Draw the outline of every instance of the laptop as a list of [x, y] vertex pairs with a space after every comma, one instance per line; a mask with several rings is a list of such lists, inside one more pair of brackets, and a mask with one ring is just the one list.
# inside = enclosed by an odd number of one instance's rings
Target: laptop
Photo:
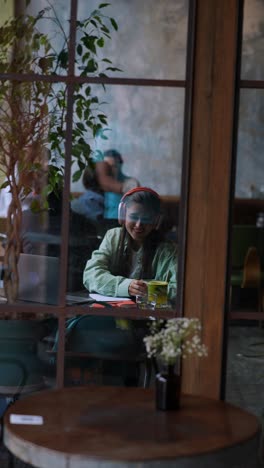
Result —
[[[18, 300], [25, 301], [56, 305], [58, 304], [59, 284], [59, 257], [54, 257], [41, 255], [25, 254], [21, 253], [19, 258], [18, 265], [19, 285]], [[71, 292], [66, 294], [66, 305], [82, 304], [92, 302], [93, 302], [93, 299], [89, 297], [88, 291], [84, 291], [83, 295]]]

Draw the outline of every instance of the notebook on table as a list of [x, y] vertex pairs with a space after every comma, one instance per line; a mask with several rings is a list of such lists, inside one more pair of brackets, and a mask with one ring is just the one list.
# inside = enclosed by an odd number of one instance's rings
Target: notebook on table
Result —
[[[41, 255], [25, 254], [21, 253], [19, 259], [18, 265], [19, 287], [18, 299], [20, 300], [54, 305], [58, 304], [59, 284], [59, 257], [54, 257]], [[84, 291], [84, 295], [78, 295], [72, 292], [66, 294], [66, 304], [70, 305], [93, 302], [93, 300], [89, 296], [88, 291]]]

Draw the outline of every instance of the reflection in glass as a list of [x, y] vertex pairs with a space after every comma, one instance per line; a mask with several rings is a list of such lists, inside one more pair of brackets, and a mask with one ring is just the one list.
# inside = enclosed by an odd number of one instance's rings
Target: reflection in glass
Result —
[[[64, 145], [63, 133], [65, 129], [62, 116], [64, 110], [56, 105], [56, 97], [60, 96], [58, 88], [63, 92], [64, 85], [33, 81], [19, 82], [5, 81], [5, 85], [1, 87], [0, 99], [2, 103], [0, 117], [2, 133], [2, 138], [0, 144], [0, 158], [3, 186], [1, 190], [1, 216], [5, 218], [6, 237], [3, 244], [3, 253], [5, 269], [4, 281], [6, 294], [8, 299], [20, 297], [20, 288], [19, 279], [16, 275], [16, 260], [20, 254], [41, 255], [53, 255], [56, 249], [56, 255], [60, 256], [60, 243], [61, 215], [58, 223], [56, 218], [61, 200], [58, 200], [59, 190], [63, 187]], [[35, 300], [40, 299], [34, 286], [41, 281], [35, 271], [28, 270], [27, 274], [31, 276], [35, 291]], [[21, 278], [25, 279], [23, 267], [18, 265]], [[62, 122], [60, 129], [58, 123], [54, 129], [54, 122]], [[27, 287], [30, 288], [30, 278]]]
[[106, 385], [139, 386], [148, 386], [151, 375], [151, 367], [147, 358], [143, 338], [149, 331], [148, 320], [140, 318], [129, 321], [129, 327], [126, 326], [128, 321], [124, 319], [117, 319], [109, 315], [95, 316], [91, 315], [79, 316], [69, 319], [66, 325], [68, 339], [66, 346], [67, 352], [65, 362], [65, 385], [80, 385], [94, 383]]
[[[54, 365], [51, 361], [50, 356], [47, 352], [50, 347], [50, 342], [46, 339], [57, 327], [57, 319], [47, 318], [43, 319], [27, 320], [1, 320], [0, 327], [0, 390], [2, 397], [14, 397], [15, 399], [19, 396], [55, 386], [55, 373], [56, 369]], [[4, 403], [2, 398], [0, 405]]]

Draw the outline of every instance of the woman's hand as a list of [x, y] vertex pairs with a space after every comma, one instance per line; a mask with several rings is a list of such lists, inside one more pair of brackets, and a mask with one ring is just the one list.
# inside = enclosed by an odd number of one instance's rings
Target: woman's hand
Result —
[[130, 296], [132, 296], [143, 295], [147, 293], [147, 284], [142, 280], [132, 280], [129, 286], [128, 291]]

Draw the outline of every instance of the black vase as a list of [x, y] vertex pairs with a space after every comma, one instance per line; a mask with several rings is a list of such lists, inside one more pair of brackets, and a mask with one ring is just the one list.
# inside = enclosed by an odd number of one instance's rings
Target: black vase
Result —
[[170, 410], [178, 410], [180, 407], [181, 382], [181, 378], [180, 374], [174, 372], [174, 366], [168, 366], [168, 371], [165, 373], [163, 372], [156, 374], [156, 409], [165, 411]]

